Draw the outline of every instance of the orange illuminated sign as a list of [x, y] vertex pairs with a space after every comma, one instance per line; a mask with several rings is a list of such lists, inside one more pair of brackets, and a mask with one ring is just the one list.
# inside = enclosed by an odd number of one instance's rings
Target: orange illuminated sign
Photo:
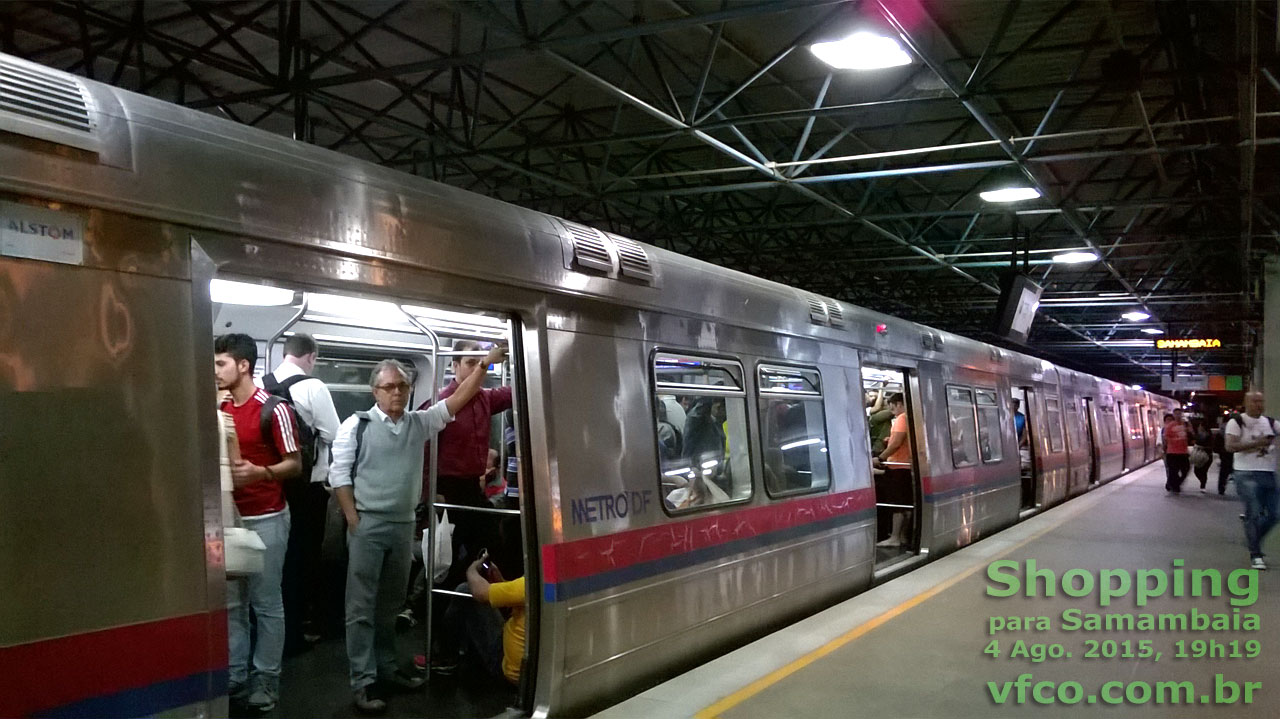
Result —
[[1156, 340], [1156, 349], [1214, 349], [1223, 347], [1220, 339], [1212, 338], [1210, 339], [1162, 339]]

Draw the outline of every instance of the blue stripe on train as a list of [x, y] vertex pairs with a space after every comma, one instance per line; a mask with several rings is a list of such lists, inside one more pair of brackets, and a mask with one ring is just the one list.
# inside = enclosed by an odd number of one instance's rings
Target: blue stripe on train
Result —
[[209, 700], [227, 694], [228, 674], [226, 670], [203, 672], [146, 686], [88, 699], [37, 713], [39, 717], [95, 717], [104, 719], [149, 716], [168, 710]]
[[560, 601], [590, 594], [627, 583], [683, 569], [736, 554], [762, 548], [780, 542], [875, 518], [875, 509], [865, 509], [855, 512], [773, 531], [750, 537], [609, 571], [544, 586], [544, 599], [549, 602]]

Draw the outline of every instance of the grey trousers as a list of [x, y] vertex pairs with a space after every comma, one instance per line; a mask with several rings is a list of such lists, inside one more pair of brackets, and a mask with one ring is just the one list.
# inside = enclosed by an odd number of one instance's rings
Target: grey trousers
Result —
[[379, 672], [388, 675], [408, 665], [399, 661], [396, 651], [395, 620], [404, 603], [411, 563], [414, 526], [413, 522], [388, 522], [368, 513], [362, 514], [355, 534], [348, 536], [348, 567], [345, 604], [346, 624], [346, 645], [350, 668], [350, 683], [353, 691], [376, 683]]

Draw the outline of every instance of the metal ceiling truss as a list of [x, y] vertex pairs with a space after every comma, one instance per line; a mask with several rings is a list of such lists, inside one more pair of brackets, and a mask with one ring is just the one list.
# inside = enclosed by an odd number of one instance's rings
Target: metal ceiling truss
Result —
[[[427, 177], [615, 231], [707, 260], [987, 340], [1001, 273], [1010, 267], [1017, 234], [1030, 236], [1026, 266], [1046, 290], [1032, 343], [1063, 361], [1129, 382], [1153, 382], [1169, 363], [1149, 347], [1120, 346], [1141, 326], [1161, 326], [1172, 336], [1223, 336], [1231, 348], [1187, 360], [1195, 371], [1247, 374], [1261, 308], [1253, 289], [1261, 255], [1275, 249], [1280, 216], [1269, 206], [1276, 196], [1273, 159], [1280, 140], [1280, 84], [1267, 67], [1276, 55], [1274, 8], [1255, 2], [1009, 2], [636, 0], [632, 2], [455, 0], [133, 2], [14, 2], [0, 4], [0, 46], [4, 51]], [[865, 23], [900, 37], [916, 61], [911, 67], [876, 73], [833, 72], [806, 52], [807, 44], [839, 35]], [[1015, 207], [984, 205], [975, 195], [1012, 172], [1035, 184], [1044, 198]], [[1100, 260], [1080, 267], [1053, 264], [1053, 253], [1072, 248], [1095, 250]], [[1153, 318], [1137, 325], [1118, 320], [1121, 311], [1142, 308]]]

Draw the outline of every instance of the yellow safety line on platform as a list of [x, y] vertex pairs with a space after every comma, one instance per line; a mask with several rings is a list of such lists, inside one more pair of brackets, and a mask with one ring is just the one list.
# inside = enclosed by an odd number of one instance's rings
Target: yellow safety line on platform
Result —
[[[875, 629], [883, 624], [935, 596], [977, 572], [984, 565], [977, 565], [867, 621], [809, 653], [766, 675], [694, 714], [695, 719], [719, 719], [721, 715], [787, 677]], [[1065, 521], [1084, 509], [1083, 502], [1077, 511], [1063, 514], [1061, 518], [998, 555], [996, 559], [1004, 557], [1062, 525]], [[1128, 484], [1136, 475], [1136, 471], [1109, 483], [1117, 487]]]

